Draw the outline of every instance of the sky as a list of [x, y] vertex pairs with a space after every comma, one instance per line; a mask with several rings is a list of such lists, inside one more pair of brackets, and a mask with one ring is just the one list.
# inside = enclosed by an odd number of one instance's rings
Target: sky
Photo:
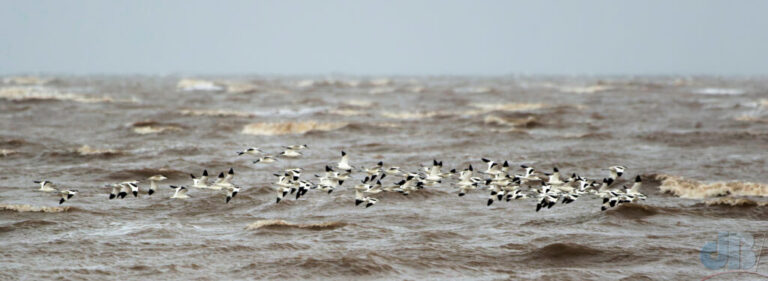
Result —
[[394, 0], [390, 1], [340, 0], [226, 1], [168, 0], [160, 1], [138, 0], [125, 1], [77, 0], [0, 0], [0, 74], [285, 74], [414, 75], [507, 75], [514, 74], [585, 75], [768, 75], [768, 1], [655, 0], [509, 1]]

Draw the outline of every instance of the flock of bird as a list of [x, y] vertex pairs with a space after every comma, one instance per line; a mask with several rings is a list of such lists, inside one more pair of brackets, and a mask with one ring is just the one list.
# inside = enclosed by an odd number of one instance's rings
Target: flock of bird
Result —
[[[396, 192], [405, 196], [426, 188], [434, 188], [452, 180], [452, 186], [458, 190], [458, 196], [463, 197], [469, 192], [485, 189], [489, 194], [487, 205], [489, 206], [496, 202], [526, 199], [536, 199], [536, 210], [549, 209], [558, 203], [565, 205], [574, 202], [582, 196], [590, 196], [602, 199], [601, 207], [603, 211], [621, 204], [647, 199], [646, 195], [639, 191], [643, 181], [638, 174], [630, 188], [625, 185], [619, 186], [618, 182], [626, 170], [625, 166], [612, 166], [608, 168], [609, 173], [608, 177], [598, 180], [587, 179], [574, 173], [564, 179], [556, 166], [551, 173], [540, 172], [531, 166], [521, 165], [522, 174], [514, 174], [508, 161], [501, 163], [485, 158], [481, 159], [487, 167], [481, 171], [476, 171], [471, 164], [460, 171], [453, 169], [447, 172], [442, 171], [443, 165], [442, 161], [433, 160], [431, 166], [427, 166], [413, 172], [407, 172], [396, 166], [385, 167], [381, 161], [371, 168], [362, 167], [358, 169], [350, 164], [349, 154], [341, 150], [341, 157], [334, 167], [326, 165], [324, 174], [316, 175], [317, 182], [301, 179], [303, 168], [291, 168], [282, 170], [273, 174], [277, 179], [272, 185], [276, 194], [276, 204], [291, 194], [297, 200], [312, 190], [318, 190], [329, 194], [350, 180], [355, 172], [361, 172], [363, 179], [352, 187], [355, 193], [355, 206], [363, 204], [367, 209], [380, 201], [375, 195], [384, 192]], [[208, 171], [204, 170], [200, 177], [190, 173], [192, 184], [188, 187], [220, 192], [225, 194], [227, 204], [237, 195], [241, 188], [233, 183], [234, 169], [230, 168], [227, 172], [221, 172], [215, 180], [210, 181]], [[275, 156], [266, 155], [260, 148], [252, 147], [237, 152], [238, 156], [257, 156], [253, 164], [266, 165], [276, 162], [278, 158], [293, 159], [303, 157], [302, 150], [307, 149], [307, 145], [283, 146], [284, 150]], [[135, 198], [139, 196], [139, 181], [134, 180], [105, 185], [111, 189], [108, 199], [124, 199], [130, 192]], [[60, 196], [59, 204], [63, 204], [79, 192], [74, 189], [57, 190], [50, 180], [35, 181], [43, 192], [58, 192]], [[187, 186], [169, 185], [174, 191], [170, 199], [189, 199]], [[148, 178], [149, 184], [147, 195], [152, 196], [158, 188], [158, 182], [168, 179], [162, 175], [156, 175]], [[387, 177], [396, 179], [387, 184], [383, 182]]]

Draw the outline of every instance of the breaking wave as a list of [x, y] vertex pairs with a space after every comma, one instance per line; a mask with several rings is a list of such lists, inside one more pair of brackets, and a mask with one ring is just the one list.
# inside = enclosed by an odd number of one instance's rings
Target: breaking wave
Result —
[[83, 103], [99, 103], [116, 102], [113, 98], [106, 96], [89, 96], [78, 94], [61, 92], [56, 89], [41, 87], [6, 87], [4, 88], [0, 88], [0, 98], [13, 101], [25, 101], [46, 100], [71, 101]]
[[470, 105], [479, 109], [480, 109], [479, 113], [485, 113], [495, 111], [527, 111], [541, 109], [547, 105], [540, 103], [508, 103], [504, 104], [496, 103], [474, 103]]
[[190, 116], [201, 116], [224, 117], [253, 117], [256, 115], [251, 113], [239, 111], [219, 109], [211, 109], [207, 110], [203, 109], [185, 109], [179, 111], [180, 114]]
[[88, 145], [83, 145], [75, 150], [75, 152], [82, 156], [114, 156], [118, 155], [123, 154], [123, 152], [119, 150], [111, 149], [106, 149], [94, 148]]
[[745, 93], [745, 91], [741, 89], [727, 88], [701, 88], [703, 89], [698, 89], [693, 91], [693, 93], [697, 94], [710, 95], [740, 95]]
[[567, 86], [557, 87], [559, 91], [566, 93], [583, 94], [590, 94], [607, 91], [615, 89], [613, 87], [608, 85], [602, 84], [595, 84], [597, 85], [581, 86]]
[[177, 84], [177, 89], [183, 91], [223, 91], [224, 87], [212, 81], [203, 80], [195, 79], [181, 79]]
[[710, 206], [720, 206], [741, 207], [764, 207], [768, 206], [768, 202], [764, 201], [757, 201], [745, 198], [738, 198], [724, 197], [705, 201], [705, 205]]
[[134, 132], [138, 134], [154, 134], [166, 132], [174, 132], [183, 130], [182, 126], [173, 124], [164, 124], [159, 122], [153, 121], [143, 121], [139, 122], [136, 122], [132, 124]]
[[434, 111], [430, 112], [407, 112], [409, 111], [397, 112], [385, 111], [380, 113], [381, 116], [392, 119], [419, 119], [432, 118], [440, 114]]
[[67, 206], [57, 207], [41, 206], [37, 206], [22, 204], [0, 204], [0, 211], [23, 212], [34, 212], [53, 213], [68, 212], [73, 207]]
[[5, 157], [18, 153], [16, 151], [8, 149], [0, 149], [0, 156]]
[[22, 85], [42, 85], [47, 83], [51, 81], [52, 79], [43, 78], [32, 76], [16, 76], [12, 77], [8, 77], [3, 79], [3, 83], [7, 84]]
[[495, 115], [489, 115], [484, 117], [484, 123], [490, 125], [505, 126], [509, 126], [521, 128], [530, 128], [535, 127], [541, 125], [534, 116], [528, 116], [520, 118], [506, 117]]
[[316, 131], [330, 131], [342, 128], [348, 125], [348, 123], [340, 122], [329, 122], [305, 121], [303, 122], [266, 122], [254, 123], [244, 126], [242, 133], [252, 135], [264, 135], [271, 136], [278, 135], [301, 134]]
[[661, 181], [659, 188], [662, 192], [667, 193], [684, 198], [698, 199], [714, 197], [733, 196], [768, 196], [768, 185], [760, 183], [743, 182], [739, 181], [723, 182], [713, 182], [707, 183], [681, 177], [668, 175], [657, 175], [655, 178]]
[[331, 230], [343, 227], [348, 225], [347, 223], [343, 222], [336, 221], [304, 224], [290, 222], [283, 220], [259, 220], [255, 222], [250, 224], [246, 228], [247, 230], [268, 229], [276, 230], [291, 229], [321, 230]]

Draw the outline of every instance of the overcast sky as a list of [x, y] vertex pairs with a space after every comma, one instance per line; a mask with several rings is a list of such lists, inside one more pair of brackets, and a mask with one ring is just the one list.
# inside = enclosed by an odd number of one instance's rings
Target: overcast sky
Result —
[[484, 75], [527, 74], [676, 74], [768, 75], [768, 1], [709, 1], [705, 0], [639, 1], [451, 1], [439, 0], [407, 1], [189, 1], [80, 1], [0, 0], [0, 74], [38, 73], [109, 74], [325, 74], [334, 73], [360, 75], [410, 74], [427, 75], [454, 74]]

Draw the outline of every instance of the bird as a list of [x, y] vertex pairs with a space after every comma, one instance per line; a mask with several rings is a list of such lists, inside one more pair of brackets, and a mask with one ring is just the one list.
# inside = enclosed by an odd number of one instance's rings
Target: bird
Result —
[[624, 172], [627, 169], [623, 166], [613, 166], [609, 167], [610, 174], [610, 178], [615, 181], [620, 177], [621, 177]]
[[216, 190], [220, 190], [223, 188], [232, 186], [231, 180], [234, 178], [234, 172], [233, 168], [230, 168], [226, 174], [226, 176], [223, 171], [219, 175], [217, 179], [212, 185], [208, 186], [208, 188]]
[[191, 177], [193, 182], [192, 187], [201, 188], [207, 188], [208, 186], [208, 178], [209, 176], [207, 170], [204, 170], [201, 176], [202, 177], [197, 178], [194, 174], [190, 174], [190, 178]]
[[362, 168], [363, 172], [364, 172], [369, 175], [377, 175], [383, 173], [383, 162], [381, 161], [379, 161], [376, 166], [375, 166], [371, 168], [366, 168], [364, 167]]
[[156, 175], [154, 176], [148, 178], [148, 179], [150, 182], [150, 186], [148, 190], [148, 195], [150, 196], [154, 193], [157, 188], [157, 182], [162, 181], [167, 179], [165, 176], [161, 175]]
[[287, 158], [297, 158], [303, 155], [302, 153], [296, 150], [291, 149], [287, 149], [285, 150], [279, 154], [279, 156]]
[[304, 144], [302, 145], [297, 145], [283, 146], [283, 148], [290, 150], [298, 151], [299, 150], [307, 149], [308, 147], [308, 145]]
[[118, 193], [118, 185], [114, 184], [108, 184], [104, 186], [107, 187], [111, 187], [111, 191], [109, 195], [109, 200], [115, 199], [117, 197]]
[[393, 176], [397, 176], [403, 173], [402, 172], [400, 169], [401, 168], [396, 166], [392, 166], [383, 171], [385, 172], [383, 173]]
[[630, 202], [634, 202], [636, 200], [644, 200], [647, 198], [645, 194], [641, 193], [639, 190], [642, 185], [642, 180], [640, 176], [641, 175], [637, 175], [633, 184], [629, 190], [628, 188], [625, 195], [629, 198]]
[[135, 181], [130, 181], [122, 182], [121, 185], [123, 185], [129, 188], [130, 188], [131, 192], [134, 196], [134, 197], [138, 197], [139, 189], [138, 183], [140, 182], [133, 180]]
[[260, 148], [254, 147], [250, 147], [238, 152], [237, 151], [238, 156], [245, 155], [243, 154], [258, 155], [263, 153], [263, 152]]
[[60, 195], [61, 197], [59, 201], [59, 203], [60, 205], [72, 198], [72, 197], [78, 193], [78, 190], [72, 189], [71, 190], [67, 189], [69, 190], [64, 190], [60, 191]]
[[275, 175], [279, 177], [278, 178], [277, 182], [274, 183], [275, 190], [277, 194], [276, 203], [279, 203], [288, 193], [289, 192], [292, 185], [291, 180], [292, 176], [288, 173], [286, 173], [282, 175], [277, 174]]
[[351, 172], [353, 168], [349, 163], [349, 157], [346, 152], [342, 150], [341, 153], [341, 158], [336, 167], [340, 170], [346, 171], [347, 173], [351, 173]]
[[254, 164], [261, 163], [266, 163], [264, 164], [273, 163], [278, 160], [272, 156], [265, 156], [258, 158], [259, 159], [253, 161]]
[[170, 198], [175, 199], [186, 199], [191, 198], [187, 195], [188, 189], [184, 186], [176, 186], [172, 185], [169, 187], [175, 190], [174, 193]]
[[43, 181], [32, 181], [40, 185], [40, 189], [38, 189], [39, 191], [48, 192], [53, 192], [57, 191], [57, 190], [52, 182], [45, 180], [41, 180]]
[[238, 193], [240, 191], [240, 187], [232, 185], [233, 186], [229, 186], [225, 187], [226, 191], [226, 203], [229, 203], [231, 199], [235, 197]]
[[496, 163], [493, 161], [486, 158], [482, 158], [481, 160], [486, 163], [487, 163], [488, 166], [486, 170], [481, 172], [482, 173], [490, 175], [494, 175], [502, 173], [498, 165], [498, 163]]
[[442, 162], [438, 162], [437, 160], [433, 160], [433, 165], [427, 169], [428, 172], [425, 177], [424, 180], [427, 185], [433, 185], [437, 183], [441, 183], [442, 181], [442, 176], [443, 176], [441, 172]]
[[117, 198], [124, 199], [130, 191], [130, 187], [129, 187], [125, 184], [118, 184], [115, 186], [119, 186], [120, 188], [119, 192], [117, 194]]

